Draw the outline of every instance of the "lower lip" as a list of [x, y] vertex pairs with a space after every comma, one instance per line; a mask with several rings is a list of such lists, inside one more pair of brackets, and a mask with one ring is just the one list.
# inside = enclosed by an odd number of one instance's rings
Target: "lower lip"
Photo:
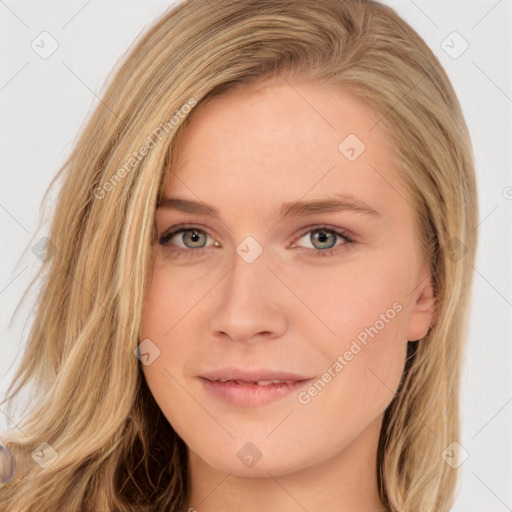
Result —
[[285, 382], [263, 386], [252, 384], [239, 383], [231, 381], [225, 382], [213, 381], [200, 377], [204, 387], [211, 395], [230, 405], [240, 407], [251, 407], [264, 405], [285, 397], [296, 391], [312, 380], [312, 379], [290, 382]]

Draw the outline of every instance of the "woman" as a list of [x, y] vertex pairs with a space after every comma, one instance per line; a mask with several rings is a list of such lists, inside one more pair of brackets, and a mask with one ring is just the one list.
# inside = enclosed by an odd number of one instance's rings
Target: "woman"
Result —
[[448, 511], [455, 498], [459, 429], [459, 383], [476, 243], [476, 191], [471, 145], [461, 109], [444, 70], [420, 37], [388, 7], [369, 1], [298, 0], [189, 0], [171, 9], [138, 43], [116, 74], [100, 104], [59, 176], [64, 178], [50, 237], [52, 248], [43, 266], [44, 284], [28, 346], [8, 399], [29, 385], [38, 392], [17, 431], [1, 436], [16, 456], [19, 474], [0, 494], [1, 510], [200, 510]]

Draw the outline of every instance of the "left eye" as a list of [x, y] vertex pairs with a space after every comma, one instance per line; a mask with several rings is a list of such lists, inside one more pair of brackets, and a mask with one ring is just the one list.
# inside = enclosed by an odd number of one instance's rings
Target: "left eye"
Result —
[[[304, 239], [311, 244], [311, 249], [319, 251], [327, 251], [334, 248], [337, 245], [343, 245], [352, 241], [348, 235], [342, 232], [333, 229], [325, 228], [316, 228], [303, 234], [298, 240]], [[337, 244], [337, 239], [341, 239], [341, 243]], [[296, 242], [294, 242], [292, 246], [296, 246]]]

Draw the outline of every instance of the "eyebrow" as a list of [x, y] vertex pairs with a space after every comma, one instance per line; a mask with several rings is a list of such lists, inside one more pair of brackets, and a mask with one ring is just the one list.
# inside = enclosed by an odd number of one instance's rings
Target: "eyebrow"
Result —
[[[320, 199], [309, 201], [302, 200], [285, 203], [281, 206], [278, 216], [283, 217], [291, 216], [296, 217], [304, 216], [312, 214], [342, 211], [352, 211], [370, 216], [377, 217], [382, 215], [379, 212], [361, 200], [351, 195], [341, 195], [329, 196], [325, 199]], [[172, 209], [187, 213], [197, 214], [211, 216], [215, 218], [220, 218], [219, 213], [215, 208], [204, 203], [179, 198], [167, 197], [163, 197], [156, 208]]]

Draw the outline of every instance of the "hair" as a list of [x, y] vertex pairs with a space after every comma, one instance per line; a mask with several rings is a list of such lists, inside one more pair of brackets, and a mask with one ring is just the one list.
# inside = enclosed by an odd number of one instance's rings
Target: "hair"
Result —
[[[172, 7], [140, 38], [109, 79], [101, 100], [82, 130], [76, 144], [44, 195], [62, 179], [49, 234], [52, 250], [47, 252], [37, 278], [41, 283], [34, 317], [23, 356], [3, 403], [11, 405], [22, 390], [31, 389], [26, 412], [18, 422], [19, 429], [6, 431], [2, 436], [18, 460], [18, 477], [1, 489], [0, 509], [11, 512], [53, 510], [178, 511], [186, 506], [189, 489], [187, 449], [159, 409], [148, 388], [134, 351], [137, 346], [144, 292], [153, 259], [156, 235], [154, 216], [178, 138], [202, 106], [216, 96], [242, 87], [249, 90], [268, 80], [300, 78], [333, 84], [354, 94], [379, 115], [378, 128], [388, 133], [396, 159], [396, 170], [414, 200], [418, 242], [431, 271], [436, 300], [434, 321], [423, 340], [411, 340], [401, 384], [385, 413], [379, 440], [376, 471], [381, 500], [389, 511], [448, 512], [456, 496], [459, 472], [443, 461], [442, 451], [460, 437], [459, 392], [477, 238], [477, 200], [472, 146], [461, 108], [444, 69], [420, 36], [390, 8], [372, 0], [187, 0]], [[51, 464], [39, 464], [30, 455], [37, 449], [58, 456]]]

